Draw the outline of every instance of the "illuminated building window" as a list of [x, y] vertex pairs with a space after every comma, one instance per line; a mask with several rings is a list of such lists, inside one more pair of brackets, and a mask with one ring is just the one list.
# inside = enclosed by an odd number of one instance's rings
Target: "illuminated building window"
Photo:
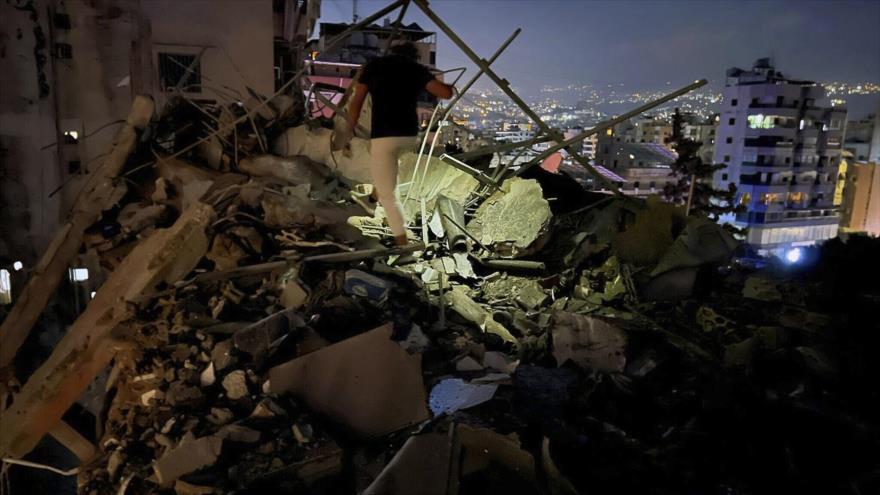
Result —
[[751, 193], [745, 192], [740, 198], [740, 204], [743, 205], [749, 205], [751, 201]]
[[796, 203], [800, 203], [803, 201], [804, 197], [804, 193], [802, 192], [790, 192], [788, 198], [789, 202]]
[[69, 279], [73, 282], [82, 282], [87, 281], [89, 277], [89, 273], [87, 268], [69, 268]]
[[777, 118], [772, 116], [766, 116], [762, 114], [758, 114], [754, 115], [748, 115], [748, 122], [750, 129], [769, 129], [774, 127], [776, 122]]
[[5, 305], [12, 303], [12, 292], [11, 279], [9, 271], [5, 269], [0, 269], [0, 304]]
[[767, 205], [778, 202], [780, 198], [778, 193], [763, 193], [760, 197], [759, 201], [763, 204]]

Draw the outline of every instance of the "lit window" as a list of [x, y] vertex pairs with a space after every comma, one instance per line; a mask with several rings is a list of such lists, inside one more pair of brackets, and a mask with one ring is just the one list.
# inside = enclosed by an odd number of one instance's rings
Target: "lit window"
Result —
[[762, 114], [757, 114], [755, 115], [748, 115], [748, 121], [749, 127], [753, 129], [769, 129], [774, 127], [775, 118], [772, 116], [766, 116]]
[[751, 201], [751, 193], [745, 192], [740, 198], [740, 204], [743, 205], [748, 206]]
[[63, 136], [64, 140], [66, 144], [77, 144], [79, 137], [79, 133], [73, 129], [68, 131], [64, 131]]
[[20, 261], [16, 261], [13, 263], [13, 267], [15, 271], [18, 271], [22, 269], [23, 267], [23, 263]]
[[6, 305], [12, 303], [12, 290], [10, 273], [5, 269], [0, 269], [0, 304]]
[[89, 276], [88, 269], [86, 268], [69, 268], [69, 277], [72, 282], [83, 282], [88, 280]]

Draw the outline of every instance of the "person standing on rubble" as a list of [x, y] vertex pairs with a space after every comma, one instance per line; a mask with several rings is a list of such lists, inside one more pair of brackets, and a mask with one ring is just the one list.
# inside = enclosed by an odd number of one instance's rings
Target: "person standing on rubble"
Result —
[[424, 89], [438, 98], [452, 98], [454, 87], [437, 80], [428, 68], [418, 62], [418, 50], [411, 42], [392, 46], [389, 55], [374, 59], [365, 66], [355, 86], [348, 117], [348, 124], [342, 144], [346, 145], [352, 137], [367, 94], [371, 95], [372, 103], [370, 154], [370, 167], [374, 188], [374, 196], [384, 208], [396, 245], [404, 245], [408, 242], [404, 223], [403, 210], [397, 195], [398, 158], [401, 153], [415, 149], [419, 127], [416, 109], [418, 96]]

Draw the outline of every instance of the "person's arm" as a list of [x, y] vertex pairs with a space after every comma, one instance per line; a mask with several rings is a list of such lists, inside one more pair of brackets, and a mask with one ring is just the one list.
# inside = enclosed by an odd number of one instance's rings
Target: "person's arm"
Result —
[[425, 88], [428, 92], [437, 97], [443, 99], [450, 99], [453, 95], [454, 86], [446, 84], [436, 79], [432, 78], [427, 84]]
[[362, 83], [356, 82], [351, 102], [349, 106], [348, 122], [350, 131], [352, 135], [354, 134], [365, 99], [368, 92], [368, 86]]

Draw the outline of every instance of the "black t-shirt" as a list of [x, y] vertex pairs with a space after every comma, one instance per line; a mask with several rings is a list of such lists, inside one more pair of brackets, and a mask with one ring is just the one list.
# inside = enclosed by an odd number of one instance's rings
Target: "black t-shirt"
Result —
[[406, 136], [415, 136], [418, 132], [418, 122], [416, 107], [419, 94], [434, 77], [426, 67], [414, 61], [394, 55], [376, 58], [367, 64], [362, 71], [359, 82], [366, 85], [372, 100], [371, 138]]

